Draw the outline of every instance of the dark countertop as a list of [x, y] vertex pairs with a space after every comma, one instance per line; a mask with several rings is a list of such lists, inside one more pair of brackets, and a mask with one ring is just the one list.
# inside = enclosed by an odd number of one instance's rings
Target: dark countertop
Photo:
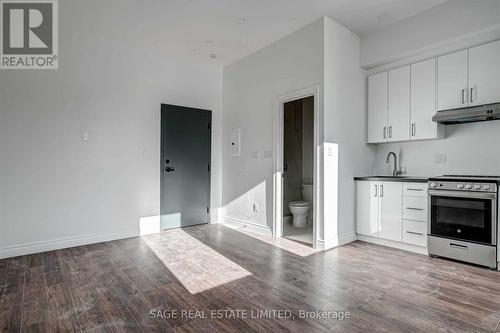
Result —
[[427, 183], [429, 179], [428, 177], [416, 176], [400, 176], [396, 177], [390, 176], [365, 176], [363, 177], [355, 177], [354, 180], [357, 181], [375, 181], [396, 182], [406, 182], [423, 183]]

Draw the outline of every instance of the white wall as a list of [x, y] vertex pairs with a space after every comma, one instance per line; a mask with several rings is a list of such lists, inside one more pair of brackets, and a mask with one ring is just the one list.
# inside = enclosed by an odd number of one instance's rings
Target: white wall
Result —
[[[374, 148], [365, 145], [366, 121], [366, 103], [365, 72], [359, 65], [360, 40], [355, 34], [328, 18], [323, 18], [231, 66], [224, 69], [223, 164], [223, 200], [226, 217], [272, 228], [273, 159], [263, 159], [263, 151], [273, 151], [273, 101], [276, 96], [320, 83], [319, 115], [320, 161], [320, 173], [324, 180], [323, 184], [316, 184], [324, 197], [319, 203], [325, 206], [319, 213], [319, 221], [324, 220], [325, 229], [319, 222], [319, 238], [327, 247], [336, 245], [341, 237], [354, 235], [354, 176], [367, 173], [370, 169]], [[242, 127], [242, 155], [238, 157], [230, 156], [229, 136], [231, 128]], [[252, 151], [259, 151], [259, 160], [250, 158]], [[253, 203], [257, 203], [260, 208], [259, 212], [252, 212]]]
[[463, 48], [464, 38], [468, 44], [478, 44], [500, 38], [500, 1], [496, 0], [451, 0], [410, 18], [394, 24], [380, 31], [363, 36], [361, 44], [361, 63], [363, 67], [370, 68], [416, 55], [428, 53], [432, 56], [432, 50], [447, 45], [451, 50]]
[[[318, 20], [252, 55], [225, 68], [224, 75], [223, 156], [223, 201], [226, 217], [241, 220], [271, 229], [273, 221], [273, 168], [274, 158], [264, 158], [264, 151], [272, 152], [274, 139], [274, 100], [276, 96], [314, 85], [323, 85], [323, 20]], [[229, 139], [231, 128], [241, 128], [241, 156], [235, 157], [230, 155]], [[258, 152], [258, 159], [251, 159], [252, 152]], [[257, 213], [252, 210], [254, 202], [259, 208]]]
[[324, 142], [328, 144], [334, 143], [338, 145], [338, 224], [335, 230], [334, 218], [328, 215], [328, 207], [332, 207], [335, 198], [325, 197], [325, 228], [332, 228], [331, 232], [325, 232], [332, 237], [338, 236], [340, 238], [354, 232], [355, 208], [355, 189], [353, 177], [370, 172], [370, 163], [373, 159], [373, 148], [366, 145], [366, 72], [360, 68], [360, 41], [359, 37], [346, 28], [332, 20], [327, 18], [325, 22], [325, 78], [324, 111]]
[[[500, 140], [500, 121], [486, 122], [446, 126], [446, 139], [416, 142], [384, 144], [378, 146], [374, 169], [374, 173], [391, 174], [390, 166], [385, 163], [387, 153], [393, 151], [397, 153], [406, 167], [409, 175], [434, 176], [449, 174], [500, 175], [500, 153], [498, 147]], [[435, 163], [435, 156], [440, 153], [446, 153], [446, 163]]]
[[[79, 243], [137, 235], [141, 217], [158, 216], [160, 208], [160, 103], [169, 103], [214, 110], [212, 213], [216, 211], [220, 204], [220, 140], [222, 93], [222, 70], [214, 66], [190, 63], [171, 57], [158, 46], [153, 25], [141, 25], [141, 29], [116, 14], [121, 12], [122, 1], [78, 1], [60, 1], [60, 69], [53, 71], [13, 70], [1, 72], [0, 80], [0, 257]], [[80, 142], [80, 131], [89, 131], [89, 142]]]

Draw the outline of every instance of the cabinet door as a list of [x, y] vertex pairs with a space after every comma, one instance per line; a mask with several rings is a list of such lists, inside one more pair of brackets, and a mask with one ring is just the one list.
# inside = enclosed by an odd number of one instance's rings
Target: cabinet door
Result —
[[439, 57], [438, 58], [437, 92], [438, 96], [438, 111], [464, 107], [467, 106], [467, 98], [468, 92], [467, 88], [468, 84], [467, 80], [468, 74], [468, 50], [464, 50]]
[[479, 105], [500, 102], [500, 41], [495, 42], [479, 46], [469, 49], [469, 105]]
[[410, 66], [406, 66], [389, 71], [388, 78], [388, 127], [388, 141], [407, 141], [411, 138], [409, 137], [410, 113]]
[[356, 229], [358, 234], [366, 235], [374, 237], [377, 237], [378, 232], [379, 204], [379, 183], [370, 181], [358, 181], [356, 184]]
[[411, 112], [410, 137], [412, 140], [431, 139], [438, 137], [438, 125], [432, 119], [436, 112], [436, 63], [435, 58], [417, 63], [411, 65]]
[[398, 182], [381, 182], [380, 185], [379, 212], [379, 227], [378, 238], [402, 242], [402, 183]]
[[388, 75], [387, 72], [377, 74], [373, 75], [368, 78], [368, 142], [372, 143], [387, 142], [387, 79]]

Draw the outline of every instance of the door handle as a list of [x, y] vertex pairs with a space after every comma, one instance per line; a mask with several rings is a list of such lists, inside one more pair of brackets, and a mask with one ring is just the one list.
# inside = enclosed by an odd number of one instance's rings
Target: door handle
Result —
[[464, 250], [468, 250], [468, 246], [460, 244], [450, 242], [449, 245], [450, 247]]
[[412, 136], [415, 136], [416, 134], [416, 123], [412, 123], [412, 129], [411, 127]]
[[384, 185], [380, 185], [380, 197], [383, 197], [384, 195]]
[[387, 128], [386, 125], [383, 129], [383, 138], [386, 139], [387, 137], [386, 132]]
[[376, 184], [374, 187], [375, 190], [374, 197], [378, 197], [378, 187]]
[[465, 104], [465, 89], [462, 89], [461, 94], [462, 104]]
[[175, 171], [175, 168], [171, 167], [166, 167], [165, 170], [167, 172], [171, 172]]
[[470, 90], [470, 103], [473, 103], [473, 97], [474, 87], [471, 87]]
[[389, 126], [389, 138], [392, 138], [392, 126], [393, 125]]
[[406, 207], [407, 210], [422, 211], [425, 209], [410, 207]]

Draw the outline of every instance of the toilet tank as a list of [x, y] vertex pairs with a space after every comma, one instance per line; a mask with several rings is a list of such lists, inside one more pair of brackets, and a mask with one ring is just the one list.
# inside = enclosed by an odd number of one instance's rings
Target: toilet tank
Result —
[[313, 185], [308, 184], [304, 184], [303, 186], [302, 184], [302, 200], [304, 201], [313, 202]]

